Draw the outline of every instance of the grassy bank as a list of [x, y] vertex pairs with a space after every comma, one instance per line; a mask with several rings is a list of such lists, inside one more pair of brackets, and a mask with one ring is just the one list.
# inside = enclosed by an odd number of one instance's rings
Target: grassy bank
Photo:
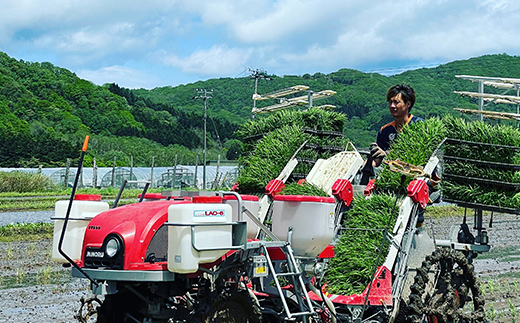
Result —
[[54, 223], [23, 223], [21, 224], [11, 224], [4, 226], [0, 226], [0, 242], [27, 241], [36, 241], [46, 239], [52, 239]]
[[[60, 200], [68, 200], [72, 191], [70, 188], [65, 190], [60, 190], [40, 192], [28, 192], [24, 193], [8, 192], [0, 193], [0, 212], [17, 211], [53, 210], [56, 202]], [[120, 189], [112, 188], [95, 189], [91, 188], [81, 188], [77, 190], [76, 194], [96, 194], [101, 195], [103, 200], [114, 200]], [[138, 195], [143, 192], [141, 189], [125, 189], [121, 197], [123, 199], [137, 199]], [[160, 192], [162, 189], [151, 189], [147, 192]]]

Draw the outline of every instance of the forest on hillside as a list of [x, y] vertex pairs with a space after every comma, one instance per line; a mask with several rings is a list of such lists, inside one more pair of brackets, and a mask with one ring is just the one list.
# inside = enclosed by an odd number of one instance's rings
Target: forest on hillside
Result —
[[[126, 89], [114, 84], [96, 85], [89, 81], [78, 78], [74, 73], [47, 62], [29, 62], [14, 59], [0, 51], [0, 167], [63, 166], [68, 158], [77, 159], [85, 134], [91, 137], [86, 164], [92, 163], [94, 156], [99, 166], [112, 165], [115, 155], [118, 165], [129, 165], [131, 155], [135, 166], [149, 166], [153, 155], [156, 166], [171, 166], [174, 162], [192, 164], [202, 155], [203, 135], [203, 102], [194, 98], [197, 89], [212, 90], [211, 98], [207, 100], [207, 126], [208, 160], [215, 160], [219, 154], [222, 159], [236, 159], [241, 153], [241, 142], [236, 134], [239, 127], [251, 118], [252, 98], [255, 80], [249, 77], [212, 79], [174, 87], [168, 86], [152, 89]], [[477, 84], [454, 76], [460, 74], [520, 78], [520, 57], [498, 54], [452, 62], [433, 68], [423, 68], [392, 76], [386, 76], [375, 73], [364, 73], [350, 69], [342, 69], [329, 74], [317, 73], [298, 76], [287, 75], [281, 76], [271, 75], [271, 80], [259, 80], [257, 92], [261, 94], [296, 85], [307, 85], [311, 91], [332, 90], [337, 92], [334, 96], [318, 103], [336, 105], [335, 111], [347, 115], [343, 134], [357, 146], [365, 147], [374, 140], [377, 130], [392, 119], [387, 110], [385, 95], [389, 86], [403, 82], [410, 84], [417, 91], [417, 102], [411, 113], [426, 118], [453, 113], [453, 108], [477, 108], [476, 100], [459, 96], [452, 91], [477, 91]], [[489, 109], [512, 110], [511, 106], [501, 105]], [[276, 102], [258, 103], [266, 105]], [[262, 114], [254, 118], [264, 118]]]

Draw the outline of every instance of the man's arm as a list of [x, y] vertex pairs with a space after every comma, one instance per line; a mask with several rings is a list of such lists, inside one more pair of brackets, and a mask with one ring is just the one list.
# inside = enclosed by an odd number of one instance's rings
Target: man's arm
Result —
[[377, 145], [377, 143], [372, 143], [370, 146], [370, 155], [372, 159], [372, 165], [375, 167], [379, 167], [381, 164], [386, 155], [386, 153], [382, 148]]

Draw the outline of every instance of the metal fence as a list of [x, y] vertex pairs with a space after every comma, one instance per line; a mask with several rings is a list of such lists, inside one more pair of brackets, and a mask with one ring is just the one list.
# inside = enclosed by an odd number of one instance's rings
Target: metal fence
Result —
[[[186, 165], [177, 165], [172, 167], [83, 167], [77, 184], [81, 187], [120, 187], [125, 180], [133, 181], [137, 181], [141, 184], [133, 184], [139, 187], [143, 187], [145, 182], [150, 181], [153, 187], [176, 188], [183, 188], [188, 187], [202, 189], [225, 189], [230, 188], [235, 183], [238, 176], [238, 166], [206, 166], [206, 183], [205, 187], [203, 181], [204, 175], [202, 166]], [[62, 186], [72, 186], [75, 180], [77, 169], [72, 167], [64, 167], [62, 168], [0, 168], [0, 170], [5, 172], [18, 171], [40, 173], [47, 176], [56, 184]]]

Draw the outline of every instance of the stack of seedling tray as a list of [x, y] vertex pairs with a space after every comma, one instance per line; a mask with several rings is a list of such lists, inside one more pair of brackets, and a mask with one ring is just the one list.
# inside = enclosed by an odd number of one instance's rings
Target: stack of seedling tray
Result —
[[520, 214], [520, 166], [517, 161], [520, 154], [520, 147], [494, 144], [449, 138], [444, 142], [444, 170], [443, 191], [443, 201], [455, 203], [461, 206], [491, 211]]
[[[293, 171], [286, 184], [290, 184], [306, 177], [318, 158], [326, 159], [345, 149], [349, 140], [343, 137], [343, 124], [346, 119], [345, 115], [338, 113], [314, 108], [306, 111], [288, 110], [279, 111], [263, 118], [252, 120], [242, 125], [237, 134], [244, 141], [246, 154], [240, 159], [241, 170], [238, 180], [241, 193], [262, 193], [269, 181], [276, 178], [296, 151], [303, 145], [296, 156], [298, 164]], [[310, 190], [309, 194], [313, 194], [315, 190]]]
[[395, 202], [398, 196], [386, 194], [377, 194], [368, 199], [362, 198], [356, 198], [352, 203], [352, 208], [344, 215], [343, 234], [335, 245], [335, 257], [331, 259], [325, 275], [325, 279], [330, 293], [348, 295], [361, 293], [370, 282], [377, 267], [381, 266], [387, 255], [390, 243], [384, 232], [392, 228], [399, 213], [399, 203]]

